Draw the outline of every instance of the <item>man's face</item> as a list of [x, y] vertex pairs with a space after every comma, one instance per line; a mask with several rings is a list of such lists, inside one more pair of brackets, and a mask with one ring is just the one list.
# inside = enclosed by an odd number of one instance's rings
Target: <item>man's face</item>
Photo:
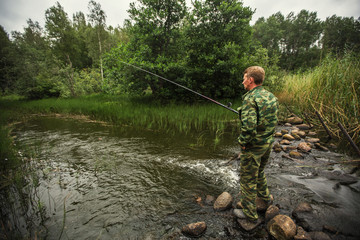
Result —
[[247, 74], [244, 74], [243, 78], [243, 82], [242, 83], [245, 89], [245, 90], [249, 91], [250, 90], [250, 86], [252, 79], [252, 78], [247, 76]]

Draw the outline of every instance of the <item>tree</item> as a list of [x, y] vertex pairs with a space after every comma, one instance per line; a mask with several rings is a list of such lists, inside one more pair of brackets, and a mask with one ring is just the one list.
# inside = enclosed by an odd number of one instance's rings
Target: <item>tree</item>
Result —
[[243, 71], [248, 63], [246, 57], [249, 50], [252, 30], [249, 24], [253, 12], [247, 7], [243, 7], [243, 3], [236, 0], [229, 0], [225, 1], [219, 0], [204, 0], [206, 1], [195, 0], [193, 3], [193, 10], [187, 19], [185, 28], [186, 46], [187, 56], [186, 60], [187, 72], [187, 77], [190, 83], [190, 87], [207, 95], [216, 98], [230, 98], [238, 95], [241, 90], [239, 82]]
[[49, 55], [50, 46], [47, 40], [46, 40], [44, 31], [38, 22], [33, 22], [30, 18], [27, 22], [28, 26], [24, 28], [24, 33], [17, 32], [13, 32], [13, 37], [16, 48], [17, 59], [16, 70], [18, 72], [17, 83], [16, 87], [18, 92], [30, 98], [39, 98], [53, 96], [57, 96], [58, 92], [56, 84], [50, 81], [53, 68], [54, 70], [54, 63]]
[[331, 51], [335, 53], [342, 54], [347, 50], [354, 51], [358, 53], [360, 52], [360, 18], [356, 20], [352, 17], [339, 17], [335, 15], [327, 18], [324, 25], [323, 37], [321, 41], [323, 45], [323, 49], [326, 51]]
[[174, 96], [175, 87], [162, 80], [134, 69], [125, 66], [117, 60], [129, 62], [153, 72], [179, 82], [184, 74], [181, 68], [184, 56], [182, 53], [180, 25], [186, 13], [185, 0], [138, 0], [139, 6], [132, 2], [128, 11], [130, 19], [127, 20], [126, 25], [129, 36], [129, 40], [128, 44], [123, 44], [111, 52], [107, 61], [107, 73], [113, 77], [112, 81], [123, 83], [124, 90], [134, 92], [141, 93], [149, 87], [153, 95], [159, 97], [170, 97]]
[[[104, 49], [103, 48], [104, 42], [108, 36], [106, 30], [105, 32], [106, 24], [106, 16], [105, 12], [101, 9], [101, 5], [93, 0], [91, 0], [88, 5], [88, 8], [90, 12], [90, 14], [88, 14], [89, 22], [91, 23], [94, 31], [90, 31], [89, 36], [90, 34], [90, 40], [92, 40], [93, 36], [96, 36], [97, 41], [90, 41], [88, 42], [89, 48], [89, 53], [92, 58], [94, 62], [99, 62], [100, 69], [101, 75], [101, 80], [102, 84], [104, 81], [103, 66], [103, 62], [102, 57]], [[91, 34], [95, 32], [95, 35]]]
[[[305, 10], [301, 10], [299, 14], [295, 16], [293, 12], [289, 13], [287, 17], [284, 24], [284, 38], [283, 42], [284, 46], [282, 56], [280, 60], [280, 63], [284, 68], [293, 70], [302, 67], [306, 67], [315, 66], [318, 62], [318, 60], [321, 52], [316, 50], [317, 48], [316, 44], [319, 40], [322, 28], [322, 23], [317, 17], [317, 12], [309, 12]], [[315, 54], [312, 52], [316, 52]]]
[[303, 10], [299, 14], [295, 15], [293, 11], [289, 13], [286, 18], [279, 12], [269, 17], [268, 19], [260, 18], [253, 27], [254, 31], [254, 39], [260, 42], [268, 51], [271, 58], [279, 56], [279, 64], [283, 69], [292, 70], [296, 70], [302, 68], [312, 67], [318, 64], [320, 57], [320, 50], [319, 41], [322, 30], [322, 22], [317, 17], [317, 13]]
[[9, 91], [13, 90], [17, 76], [15, 69], [16, 59], [14, 55], [14, 50], [12, 42], [10, 40], [8, 35], [2, 26], [0, 26], [0, 90], [1, 90], [0, 94]]
[[74, 67], [81, 67], [81, 56], [78, 42], [79, 40], [74, 29], [70, 20], [68, 19], [67, 14], [62, 7], [58, 1], [56, 5], [47, 10], [45, 14], [46, 21], [45, 25], [49, 39], [50, 39], [53, 53], [63, 66], [61, 72], [65, 75], [67, 80], [65, 83], [69, 89], [72, 96], [76, 96], [74, 88], [75, 83], [74, 80]]
[[255, 41], [259, 41], [263, 47], [267, 49], [270, 57], [277, 56], [281, 55], [282, 44], [284, 40], [284, 31], [283, 25], [286, 18], [279, 12], [272, 15], [266, 19], [262, 17], [257, 20], [253, 27], [254, 31], [253, 38]]

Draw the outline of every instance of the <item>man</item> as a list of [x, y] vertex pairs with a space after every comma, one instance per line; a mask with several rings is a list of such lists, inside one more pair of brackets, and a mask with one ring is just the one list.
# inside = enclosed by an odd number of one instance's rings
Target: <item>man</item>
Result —
[[240, 158], [240, 191], [241, 195], [240, 204], [243, 210], [237, 209], [235, 213], [239, 219], [240, 225], [246, 230], [251, 230], [261, 223], [259, 222], [255, 201], [257, 196], [270, 206], [272, 201], [267, 184], [264, 169], [268, 161], [274, 140], [273, 137], [278, 120], [277, 116], [279, 104], [277, 98], [271, 93], [263, 88], [262, 85], [265, 77], [265, 73], [264, 69], [258, 66], [252, 66], [245, 70], [242, 83], [244, 87], [248, 92], [244, 95], [242, 105], [239, 110], [241, 125], [241, 131], [238, 140], [242, 150]]

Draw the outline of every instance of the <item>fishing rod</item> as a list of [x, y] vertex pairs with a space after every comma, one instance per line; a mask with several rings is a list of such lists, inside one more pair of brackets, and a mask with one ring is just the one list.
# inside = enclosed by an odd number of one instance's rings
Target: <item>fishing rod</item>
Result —
[[[210, 101], [237, 114], [239, 114], [239, 112], [229, 106], [223, 104], [206, 96], [195, 91], [191, 89], [181, 85], [166, 78], [154, 73], [129, 63], [121, 61], [118, 62], [120, 62], [127, 65], [142, 71], [157, 77], [173, 84], [177, 86], [187, 90]], [[229, 105], [231, 105], [230, 103]]]

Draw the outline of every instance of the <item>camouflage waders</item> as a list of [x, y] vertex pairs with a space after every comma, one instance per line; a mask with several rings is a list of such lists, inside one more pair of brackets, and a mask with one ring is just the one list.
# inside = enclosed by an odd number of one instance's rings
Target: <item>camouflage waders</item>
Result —
[[240, 166], [240, 182], [241, 202], [243, 209], [244, 214], [252, 220], [256, 220], [258, 218], [255, 201], [257, 196], [262, 199], [266, 202], [270, 202], [270, 195], [265, 175], [264, 170], [269, 158], [271, 150], [272, 144], [269, 144], [243, 151], [241, 155]]
[[241, 202], [244, 214], [251, 220], [255, 220], [258, 218], [255, 201], [257, 196], [267, 202], [270, 200], [270, 196], [264, 171], [270, 155], [272, 144], [274, 140], [273, 136], [278, 119], [277, 117], [278, 109], [278, 100], [273, 94], [266, 90], [261, 86], [257, 86], [245, 94], [241, 108], [239, 109], [241, 125], [241, 133], [238, 138], [239, 144], [246, 149], [242, 151], [240, 159], [240, 182]]

